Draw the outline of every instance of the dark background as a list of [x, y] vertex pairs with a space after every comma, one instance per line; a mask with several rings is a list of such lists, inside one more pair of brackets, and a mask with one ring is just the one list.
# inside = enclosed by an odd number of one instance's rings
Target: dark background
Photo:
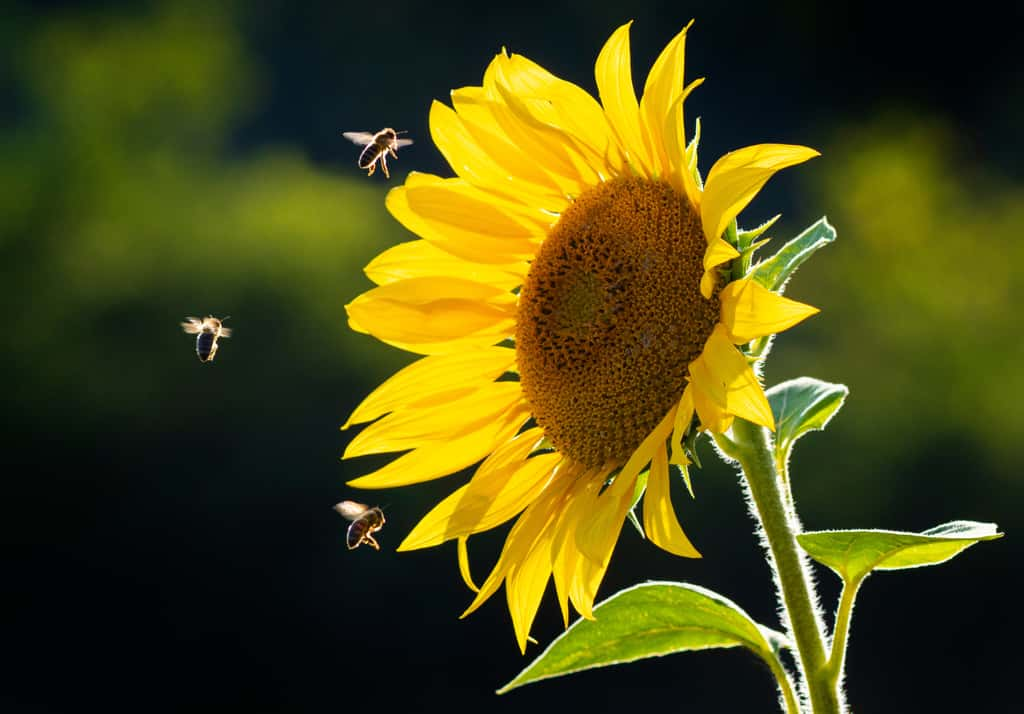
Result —
[[[457, 574], [454, 546], [396, 555], [403, 535], [465, 476], [387, 492], [356, 492], [343, 484], [383, 461], [338, 462], [350, 435], [337, 429], [361, 397], [411, 357], [346, 329], [343, 305], [370, 285], [359, 270], [381, 249], [411, 237], [384, 211], [383, 195], [412, 169], [451, 175], [429, 140], [426, 111], [454, 87], [479, 83], [486, 63], [504, 45], [594, 92], [593, 61], [611, 30], [630, 18], [638, 87], [656, 53], [689, 19], [688, 76], [709, 78], [687, 106], [703, 123], [701, 169], [729, 149], [760, 142], [798, 142], [822, 149], [823, 157], [777, 176], [740, 219], [749, 227], [782, 210], [775, 245], [827, 213], [840, 236], [792, 281], [788, 294], [822, 308], [822, 314], [779, 338], [766, 372], [768, 384], [802, 374], [849, 384], [852, 397], [828, 431], [802, 440], [793, 463], [794, 490], [807, 528], [875, 527], [916, 531], [956, 518], [997, 522], [1009, 535], [936, 568], [874, 576], [861, 591], [849, 651], [849, 699], [857, 712], [1002, 710], [1018, 696], [1024, 442], [1021, 316], [1024, 207], [1024, 93], [1020, 3], [971, 3], [947, 15], [936, 4], [783, 2], [417, 3], [15, 3], [4, 8], [0, 29], [0, 282], [7, 323], [0, 355], [5, 392], [4, 651], [0, 702], [9, 711], [516, 711], [568, 707], [581, 711], [772, 711], [775, 692], [768, 670], [741, 651], [710, 651], [587, 673], [493, 696], [540, 649], [519, 656], [502, 594], [465, 621], [456, 618], [472, 598]], [[676, 497], [681, 519], [704, 559], [676, 560], [624, 530], [600, 597], [646, 579], [682, 579], [720, 591], [767, 625], [778, 626], [769, 576], [752, 534], [737, 478], [704, 447], [706, 469], [694, 474], [697, 501]], [[374, 130], [386, 125], [408, 130], [417, 143], [403, 152], [390, 183], [360, 174], [343, 130]], [[329, 507], [351, 496], [388, 506], [382, 552], [344, 549], [344, 523]], [[235, 332], [212, 365], [200, 365], [177, 324], [185, 315], [230, 314]], [[533, 631], [543, 647], [562, 630], [550, 592]], [[481, 579], [500, 546], [501, 533], [476, 539], [474, 571]], [[835, 607], [836, 578], [819, 575], [826, 611]]]

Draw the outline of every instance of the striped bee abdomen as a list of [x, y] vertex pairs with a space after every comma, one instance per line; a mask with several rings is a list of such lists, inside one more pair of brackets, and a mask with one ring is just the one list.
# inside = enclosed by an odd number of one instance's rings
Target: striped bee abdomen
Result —
[[196, 351], [199, 358], [202, 362], [210, 361], [212, 358], [216, 341], [216, 335], [212, 332], [205, 332], [198, 333], [196, 345]]

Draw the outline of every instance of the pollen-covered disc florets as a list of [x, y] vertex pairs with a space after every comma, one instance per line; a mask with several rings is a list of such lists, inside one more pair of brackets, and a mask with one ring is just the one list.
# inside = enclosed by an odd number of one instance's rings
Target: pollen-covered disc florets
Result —
[[700, 219], [687, 200], [666, 183], [639, 178], [617, 178], [590, 189], [566, 209], [534, 259], [520, 297], [516, 344], [522, 387], [536, 419], [554, 445], [578, 463], [594, 467], [625, 461], [677, 401], [685, 388], [688, 365], [700, 355], [720, 315], [717, 296], [705, 300], [699, 289], [706, 243]]

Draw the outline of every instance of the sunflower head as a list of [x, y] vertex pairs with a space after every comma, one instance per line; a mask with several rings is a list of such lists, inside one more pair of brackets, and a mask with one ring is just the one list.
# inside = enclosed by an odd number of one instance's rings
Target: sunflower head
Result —
[[[684, 83], [685, 28], [670, 42], [653, 65], [638, 102], [632, 82], [626, 24], [614, 32], [598, 56], [595, 70], [600, 101], [518, 54], [499, 53], [485, 71], [482, 85], [452, 91], [452, 107], [435, 102], [430, 113], [431, 136], [458, 176], [446, 178], [414, 173], [386, 199], [392, 215], [421, 239], [390, 248], [368, 265], [367, 274], [378, 285], [347, 305], [350, 326], [422, 357], [373, 391], [345, 424], [375, 421], [352, 440], [344, 456], [407, 451], [389, 464], [350, 483], [356, 487], [383, 488], [435, 479], [478, 464], [471, 480], [431, 510], [400, 546], [402, 551], [457, 540], [461, 572], [477, 594], [468, 614], [504, 584], [518, 642], [523, 648], [549, 577], [567, 622], [569, 602], [587, 618], [643, 471], [648, 471], [643, 507], [645, 532], [653, 543], [680, 556], [699, 557], [676, 519], [670, 496], [669, 463], [689, 464], [683, 442], [693, 429], [726, 431], [736, 416], [773, 429], [773, 414], [743, 345], [793, 326], [817, 310], [782, 297], [746, 276], [733, 277], [735, 218], [776, 171], [817, 155], [811, 148], [761, 144], [729, 153], [715, 163], [703, 183], [697, 170], [697, 143], [684, 137], [683, 100], [701, 81]], [[469, 575], [467, 538], [514, 519], [501, 556], [479, 589]]]

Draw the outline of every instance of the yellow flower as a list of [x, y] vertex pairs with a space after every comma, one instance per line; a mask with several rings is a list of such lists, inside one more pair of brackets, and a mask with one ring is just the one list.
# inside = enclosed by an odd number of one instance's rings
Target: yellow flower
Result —
[[344, 457], [408, 451], [380, 469], [349, 483], [358, 488], [387, 488], [436, 479], [481, 462], [471, 481], [433, 508], [398, 548], [407, 551], [457, 540], [461, 572], [471, 588], [466, 539], [515, 518], [498, 562], [466, 613], [470, 613], [504, 584], [519, 647], [523, 647], [550, 576], [566, 623], [569, 603], [588, 618], [642, 472], [650, 466], [643, 506], [644, 529], [653, 544], [684, 557], [700, 557], [676, 520], [670, 496], [669, 463], [688, 464], [681, 442], [697, 415], [700, 428], [722, 433], [737, 416], [774, 429], [773, 416], [757, 376], [738, 345], [789, 328], [818, 310], [779, 296], [746, 277], [723, 284], [724, 268], [740, 254], [722, 235], [775, 171], [818, 155], [804, 146], [758, 145], [729, 153], [715, 163], [702, 187], [696, 174], [696, 141], [686, 146], [682, 102], [701, 81], [683, 84], [685, 29], [671, 41], [654, 63], [638, 103], [631, 78], [628, 23], [613, 33], [595, 62], [600, 101], [521, 56], [502, 52], [488, 65], [482, 85], [452, 91], [454, 109], [435, 101], [429, 114], [432, 138], [459, 178], [412, 173], [385, 201], [394, 217], [422, 239], [389, 248], [368, 265], [366, 274], [378, 285], [347, 305], [350, 327], [423, 357], [387, 380], [356, 409], [345, 426], [376, 420], [350, 442]]

